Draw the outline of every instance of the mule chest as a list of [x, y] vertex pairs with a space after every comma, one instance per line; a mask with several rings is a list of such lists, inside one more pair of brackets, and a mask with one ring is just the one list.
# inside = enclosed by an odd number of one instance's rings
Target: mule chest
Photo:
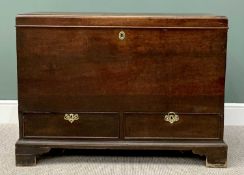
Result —
[[52, 13], [31, 13], [18, 15], [16, 19], [19, 119], [19, 139], [16, 144], [16, 165], [36, 165], [36, 157], [49, 151], [54, 148], [73, 149], [92, 149], [179, 150], [190, 150], [194, 153], [206, 156], [206, 165], [210, 167], [226, 167], [227, 147], [223, 140], [224, 118], [224, 98], [227, 34], [228, 25], [227, 18], [220, 16], [201, 15], [147, 14]]

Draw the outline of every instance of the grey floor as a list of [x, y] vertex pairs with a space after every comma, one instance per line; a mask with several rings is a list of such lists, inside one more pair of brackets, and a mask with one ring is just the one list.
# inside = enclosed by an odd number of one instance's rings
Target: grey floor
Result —
[[119, 156], [85, 155], [81, 156], [69, 155], [65, 156], [49, 157], [45, 159], [41, 159], [35, 167], [15, 167], [15, 159], [14, 155], [15, 143], [18, 138], [18, 125], [2, 124], [0, 127], [0, 174], [32, 175], [39, 174], [49, 174], [66, 175], [70, 174], [99, 175], [114, 175], [119, 174], [132, 175], [136, 175], [164, 174], [168, 174], [172, 175], [177, 174], [185, 174], [183, 175], [191, 174], [195, 175], [204, 174], [208, 175], [211, 174], [218, 174], [225, 175], [223, 174], [244, 175], [244, 127], [236, 126], [229, 126], [225, 128], [225, 140], [229, 147], [228, 154], [228, 168], [224, 168], [220, 169], [216, 168], [206, 168], [203, 160], [198, 157], [186, 157], [164, 156], [163, 157], [147, 156], [143, 157], [139, 156]]

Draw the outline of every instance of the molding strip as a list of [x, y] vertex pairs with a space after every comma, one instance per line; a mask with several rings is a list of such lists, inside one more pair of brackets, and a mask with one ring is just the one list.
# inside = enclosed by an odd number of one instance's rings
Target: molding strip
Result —
[[225, 120], [224, 118], [225, 125], [244, 125], [244, 103], [225, 103], [225, 111], [224, 109]]
[[175, 26], [170, 27], [154, 26], [118, 26], [120, 25], [109, 26], [103, 25], [105, 26], [99, 25], [90, 26], [82, 25], [42, 25], [35, 24], [31, 25], [15, 25], [16, 28], [20, 27], [24, 28], [22, 27], [40, 28], [112, 28], [131, 29], [200, 29], [204, 30], [215, 29], [213, 30], [220, 29], [224, 29], [226, 30], [230, 28], [226, 27], [193, 27], [173, 27]]
[[18, 101], [16, 100], [0, 100], [0, 124], [5, 123], [16, 123], [17, 125], [18, 121]]

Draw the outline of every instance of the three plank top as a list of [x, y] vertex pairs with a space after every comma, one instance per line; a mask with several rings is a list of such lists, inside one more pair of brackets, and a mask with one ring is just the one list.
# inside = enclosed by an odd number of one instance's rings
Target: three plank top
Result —
[[41, 12], [39, 13], [32, 13], [20, 14], [16, 16], [16, 26], [18, 27], [43, 26], [47, 27], [68, 26], [72, 27], [83, 26], [89, 26], [102, 27], [106, 26], [115, 27], [123, 26], [126, 27], [130, 26], [143, 27], [206, 27], [214, 27], [227, 28], [228, 22], [227, 18], [224, 16], [218, 16], [207, 14], [183, 14], [151, 13], [94, 13], [66, 12]]
[[183, 13], [103, 13], [95, 12], [97, 13], [89, 12], [34, 12], [32, 13], [28, 13], [20, 14], [16, 17], [79, 17], [125, 17], [133, 17], [131, 18], [137, 17], [141, 17], [146, 18], [144, 17], [161, 18], [177, 18], [184, 19], [182, 18], [197, 19], [204, 19], [202, 18], [209, 19], [226, 19], [226, 17], [224, 16], [218, 16], [210, 14], [204, 14], [188, 13], [181, 14]]

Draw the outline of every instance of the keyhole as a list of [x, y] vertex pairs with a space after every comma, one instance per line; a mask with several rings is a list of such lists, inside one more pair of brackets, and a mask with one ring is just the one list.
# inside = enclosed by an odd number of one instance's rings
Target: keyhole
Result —
[[120, 31], [119, 34], [119, 38], [120, 40], [124, 40], [125, 38], [125, 32], [124, 31]]

